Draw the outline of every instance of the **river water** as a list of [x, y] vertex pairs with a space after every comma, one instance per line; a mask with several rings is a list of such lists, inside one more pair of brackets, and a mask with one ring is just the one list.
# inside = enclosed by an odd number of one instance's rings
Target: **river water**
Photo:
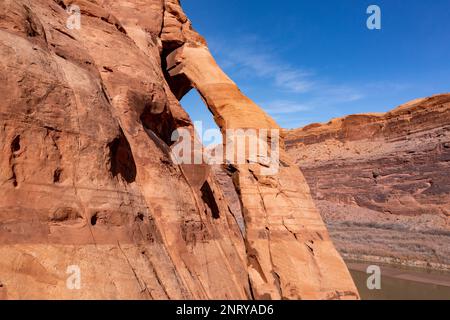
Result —
[[411, 269], [380, 266], [381, 270], [381, 289], [368, 290], [367, 280], [372, 274], [366, 272], [368, 264], [348, 264], [348, 265], [353, 278], [363, 300], [450, 300], [450, 273], [445, 273], [421, 271], [416, 269]]

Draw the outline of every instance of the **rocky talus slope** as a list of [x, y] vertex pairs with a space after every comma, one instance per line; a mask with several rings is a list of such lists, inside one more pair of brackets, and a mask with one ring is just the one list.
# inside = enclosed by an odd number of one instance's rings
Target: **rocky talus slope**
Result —
[[311, 188], [314, 199], [328, 225], [334, 241], [343, 255], [352, 258], [375, 260], [429, 267], [449, 269], [450, 263], [450, 94], [443, 94], [410, 102], [384, 114], [371, 114], [353, 115], [333, 120], [326, 124], [314, 124], [289, 132], [286, 137], [287, 150], [304, 173]]
[[[261, 173], [268, 166], [264, 158], [243, 164], [212, 168], [207, 165], [176, 165], [170, 152], [177, 144], [171, 139], [173, 130], [183, 128], [193, 133], [192, 121], [178, 103], [182, 96], [194, 87], [200, 92], [221, 129], [278, 129], [278, 125], [239, 90], [215, 63], [202, 37], [196, 33], [176, 0], [1, 0], [0, 5], [0, 255], [0, 299], [265, 299], [356, 299], [358, 294], [344, 262], [332, 243], [301, 172], [281, 147], [278, 171], [268, 176]], [[80, 9], [80, 28], [67, 28], [67, 22], [76, 12]], [[70, 284], [74, 269], [78, 280]]]

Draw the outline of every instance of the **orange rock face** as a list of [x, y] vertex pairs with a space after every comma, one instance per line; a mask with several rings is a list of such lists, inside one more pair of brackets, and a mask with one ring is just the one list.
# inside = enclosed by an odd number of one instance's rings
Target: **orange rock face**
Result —
[[[288, 298], [295, 299], [358, 298], [357, 293], [347, 269], [332, 243], [310, 195], [302, 174], [280, 148], [280, 171], [270, 176], [259, 176], [266, 164], [258, 162], [228, 167], [228, 173], [205, 165], [192, 166], [175, 164], [171, 156], [173, 130], [183, 128], [193, 133], [191, 120], [177, 100], [193, 86], [199, 90], [222, 129], [278, 129], [276, 123], [240, 91], [214, 62], [202, 37], [193, 31], [177, 0], [112, 1], [61, 0], [11, 1], [0, 2], [0, 189], [3, 195], [0, 200], [0, 299], [231, 299]], [[68, 19], [79, 19], [80, 27], [68, 28]]]
[[289, 132], [285, 138], [288, 152], [302, 169], [311, 188], [314, 199], [329, 227], [333, 238], [341, 253], [351, 258], [379, 259], [392, 262], [448, 269], [450, 262], [450, 93], [410, 102], [384, 114], [355, 115], [333, 120], [326, 124], [315, 124]]

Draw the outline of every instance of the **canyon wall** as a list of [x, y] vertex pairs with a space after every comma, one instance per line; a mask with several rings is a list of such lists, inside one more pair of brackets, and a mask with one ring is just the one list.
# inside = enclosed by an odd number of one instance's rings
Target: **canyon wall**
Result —
[[289, 132], [286, 137], [286, 144], [289, 153], [304, 172], [316, 203], [328, 225], [333, 238], [341, 253], [349, 258], [360, 258], [448, 269], [450, 260], [450, 93], [412, 101], [384, 114], [369, 114], [353, 115], [333, 120], [325, 124], [314, 124]]
[[[177, 165], [170, 153], [176, 144], [172, 139], [172, 131], [182, 128], [193, 134], [192, 122], [178, 101], [192, 87], [199, 91], [222, 129], [278, 129], [277, 124], [239, 90], [214, 62], [203, 38], [194, 31], [177, 0], [5, 0], [0, 3], [0, 191], [0, 299], [353, 299], [359, 297], [345, 264], [333, 245], [312, 199], [303, 175], [281, 147], [276, 165], [281, 169], [269, 176], [260, 174], [267, 166], [264, 158], [251, 163], [212, 168], [207, 165]], [[80, 17], [80, 28], [68, 28], [67, 21]]]

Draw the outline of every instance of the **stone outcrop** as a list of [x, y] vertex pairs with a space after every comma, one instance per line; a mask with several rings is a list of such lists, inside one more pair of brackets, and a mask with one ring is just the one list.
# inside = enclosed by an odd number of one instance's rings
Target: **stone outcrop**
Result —
[[303, 171], [311, 188], [314, 199], [329, 227], [336, 244], [341, 252], [348, 257], [370, 259], [381, 257], [390, 262], [403, 263], [441, 268], [450, 265], [450, 93], [409, 102], [385, 114], [371, 114], [353, 115], [333, 120], [325, 124], [314, 124], [289, 132], [286, 137], [287, 150]]
[[[193, 133], [192, 121], [179, 104], [179, 99], [193, 87], [199, 90], [221, 129], [278, 129], [277, 124], [239, 90], [214, 62], [203, 38], [196, 33], [176, 0], [90, 0], [5, 0], [0, 3], [0, 188], [2, 195], [0, 202], [0, 297], [10, 299], [253, 299], [328, 299], [358, 298], [357, 292], [348, 271], [332, 243], [309, 193], [309, 189], [301, 173], [281, 148], [278, 172], [267, 177], [259, 174], [267, 165], [262, 161], [223, 168], [211, 168], [207, 165], [176, 165], [171, 156], [173, 130], [181, 128]], [[81, 22], [80, 29], [67, 28], [68, 11], [76, 13], [79, 7]], [[236, 196], [242, 205], [236, 207]]]

